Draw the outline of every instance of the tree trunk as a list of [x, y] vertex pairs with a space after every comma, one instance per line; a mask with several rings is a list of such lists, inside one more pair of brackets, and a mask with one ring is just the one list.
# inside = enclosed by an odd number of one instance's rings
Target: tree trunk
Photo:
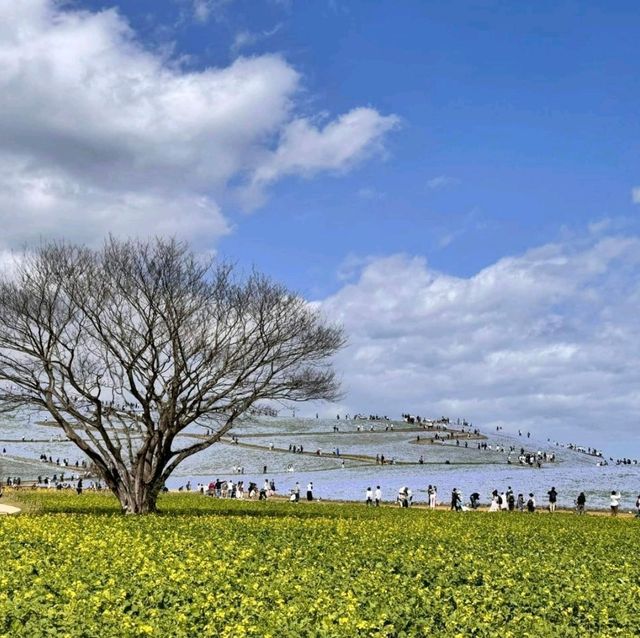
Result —
[[157, 512], [157, 500], [160, 490], [155, 488], [153, 485], [141, 484], [136, 485], [135, 481], [128, 485], [123, 482], [118, 485], [117, 489], [113, 490], [118, 499], [125, 514], [147, 514]]
[[147, 514], [157, 512], [157, 495], [152, 495], [146, 490], [141, 493], [132, 495], [127, 502], [125, 512], [127, 514]]

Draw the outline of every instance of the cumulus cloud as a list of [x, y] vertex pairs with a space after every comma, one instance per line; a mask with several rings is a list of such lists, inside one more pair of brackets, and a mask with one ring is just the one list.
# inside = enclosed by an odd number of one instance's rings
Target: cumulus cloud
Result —
[[[24, 0], [17, 3], [0, 3], [0, 220], [7, 231], [3, 242], [13, 244], [54, 233], [85, 241], [102, 238], [107, 231], [125, 234], [173, 232], [207, 242], [230, 230], [217, 202], [229, 191], [229, 184], [247, 183], [254, 192], [257, 179], [263, 186], [286, 174], [307, 173], [312, 169], [291, 157], [291, 130], [300, 127], [295, 101], [302, 77], [281, 56], [271, 55], [238, 59], [228, 66], [187, 72], [175, 62], [145, 48], [116, 9], [94, 12], [76, 10], [52, 0]], [[333, 162], [345, 166], [366, 156], [369, 150], [379, 147], [386, 128], [372, 121], [383, 116], [368, 108], [370, 123], [355, 146], [335, 150], [341, 157]], [[309, 140], [306, 149], [314, 158], [326, 151], [326, 139], [319, 135], [315, 144]], [[345, 127], [353, 112], [327, 124], [328, 131]], [[334, 167], [329, 160], [314, 160], [313, 172]]]
[[617, 448], [637, 431], [637, 416], [640, 410], [640, 324], [636, 319], [640, 292], [640, 238], [599, 237], [580, 243], [547, 245], [518, 256], [502, 259], [469, 278], [454, 277], [431, 269], [424, 258], [396, 255], [365, 262], [358, 279], [319, 304], [327, 315], [343, 321], [351, 344], [340, 356], [337, 364], [343, 375], [350, 411], [371, 411], [396, 415], [405, 411], [430, 415], [463, 416], [483, 425], [521, 427], [562, 440], [581, 431], [584, 444]]

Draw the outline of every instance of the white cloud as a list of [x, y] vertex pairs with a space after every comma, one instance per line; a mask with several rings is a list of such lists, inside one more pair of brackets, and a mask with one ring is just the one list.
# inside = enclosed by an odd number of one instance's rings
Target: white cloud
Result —
[[247, 30], [242, 30], [235, 35], [231, 48], [232, 53], [237, 53], [242, 49], [255, 44], [258, 40], [258, 34]]
[[20, 252], [0, 249], [0, 274], [7, 279], [12, 279], [17, 273], [18, 267], [20, 266], [23, 259], [23, 252]]
[[[5, 166], [0, 161], [0, 218], [3, 222], [2, 244], [10, 246], [18, 246], [25, 242], [32, 243], [48, 237], [63, 237], [71, 241], [92, 242], [92, 235], [96, 232], [95, 241], [100, 242], [107, 231], [119, 236], [146, 236], [151, 232], [158, 235], [173, 235], [186, 239], [219, 237], [228, 233], [230, 228], [215, 202], [204, 195], [199, 196], [188, 192], [136, 189], [136, 184], [132, 184], [132, 190], [112, 189], [71, 179], [51, 168], [39, 169], [18, 164], [11, 167]], [[18, 216], [11, 213], [19, 210]]]
[[280, 31], [282, 27], [281, 23], [275, 25], [272, 29], [258, 32], [254, 32], [247, 30], [243, 30], [236, 33], [231, 47], [231, 51], [234, 55], [239, 53], [243, 49], [253, 46], [260, 42], [270, 38]]
[[360, 273], [364, 266], [365, 266], [376, 261], [376, 258], [372, 256], [364, 257], [351, 253], [342, 261], [338, 269], [337, 274], [338, 280], [343, 282], [353, 280]]
[[[79, 240], [101, 239], [108, 230], [127, 235], [174, 231], [207, 243], [229, 230], [218, 203], [235, 184], [247, 182], [255, 192], [256, 175], [269, 175], [269, 179], [259, 178], [264, 185], [287, 173], [309, 174], [310, 168], [291, 157], [290, 131], [300, 126], [295, 101], [302, 78], [281, 56], [269, 55], [238, 59], [226, 67], [187, 72], [174, 61], [144, 48], [122, 16], [112, 9], [96, 13], [70, 9], [52, 0], [23, 0], [17, 3], [0, 3], [0, 214], [4, 245], [15, 245], [37, 236], [64, 235]], [[388, 119], [369, 108], [369, 127], [358, 129], [359, 143], [343, 150], [338, 163], [346, 167], [380, 145], [385, 128], [374, 123]], [[307, 143], [306, 151], [315, 157], [326, 152], [327, 139], [321, 135]], [[328, 124], [324, 130], [340, 129], [356, 110]], [[330, 161], [315, 160], [312, 172], [335, 167]], [[274, 148], [272, 141], [281, 137], [282, 145]]]
[[254, 175], [254, 185], [261, 186], [272, 182], [284, 175], [295, 174], [311, 176], [323, 170], [340, 171], [346, 170], [364, 157], [381, 149], [381, 142], [385, 134], [399, 125], [399, 118], [395, 116], [383, 116], [371, 108], [356, 108], [321, 127], [314, 125], [307, 117], [294, 120], [284, 128], [278, 147], [263, 163]]
[[632, 190], [632, 202], [636, 204], [640, 204], [640, 187], [634, 187]]
[[365, 261], [358, 279], [321, 303], [324, 313], [344, 323], [350, 344], [336, 362], [344, 380], [350, 412], [367, 411], [397, 415], [405, 411], [434, 415], [464, 416], [482, 425], [504, 424], [514, 429], [522, 426], [544, 436], [568, 436], [570, 431], [587, 444], [620, 449], [620, 441], [637, 440], [637, 416], [640, 411], [640, 324], [636, 319], [640, 295], [640, 238], [605, 237], [588, 239], [583, 243], [547, 245], [519, 256], [502, 259], [469, 278], [454, 277], [432, 270], [423, 258], [400, 255]]
[[438, 190], [450, 186], [454, 185], [459, 183], [459, 180], [455, 178], [442, 175], [431, 178], [427, 182], [427, 187], [431, 190]]
[[212, 16], [220, 16], [227, 5], [231, 4], [235, 0], [192, 0], [192, 8], [193, 16], [197, 22], [203, 23], [207, 23]]

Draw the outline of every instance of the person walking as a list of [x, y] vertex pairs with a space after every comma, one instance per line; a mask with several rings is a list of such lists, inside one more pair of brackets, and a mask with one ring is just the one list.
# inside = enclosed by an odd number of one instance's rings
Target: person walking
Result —
[[459, 511], [461, 505], [460, 500], [460, 495], [457, 489], [458, 488], [453, 488], [453, 490], [451, 496], [451, 505], [450, 509], [453, 511]]
[[309, 502], [313, 501], [313, 483], [309, 482], [307, 486], [307, 492], [306, 497]]
[[[510, 498], [514, 496], [513, 490], [511, 486], [508, 486], [506, 493], [506, 497], [507, 503], [509, 502]], [[515, 497], [513, 500], [514, 500], [515, 503]]]
[[379, 485], [376, 487], [375, 494], [375, 506], [379, 508], [381, 501], [381, 489]]
[[581, 492], [578, 496], [576, 500], [577, 512], [579, 515], [583, 515], [585, 513], [586, 499], [584, 492]]
[[556, 487], [552, 487], [550, 491], [548, 493], [549, 507], [549, 511], [551, 512], [555, 512], [556, 508], [557, 496], [557, 492], [555, 488]]
[[368, 487], [366, 491], [366, 496], [365, 494], [366, 500], [366, 505], [368, 506], [372, 506], [373, 504], [373, 492], [371, 487]]
[[612, 516], [617, 516], [619, 508], [621, 497], [621, 493], [613, 490], [610, 497], [610, 507]]
[[293, 491], [293, 493], [295, 497], [295, 502], [299, 502], [300, 498], [300, 487], [299, 482], [296, 482]]

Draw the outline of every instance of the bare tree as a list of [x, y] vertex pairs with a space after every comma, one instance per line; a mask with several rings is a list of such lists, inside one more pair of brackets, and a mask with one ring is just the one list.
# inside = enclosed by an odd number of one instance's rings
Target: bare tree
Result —
[[32, 410], [48, 413], [68, 438], [85, 453], [127, 513], [147, 513], [155, 510], [157, 497], [168, 477], [183, 460], [219, 441], [257, 402], [267, 400], [303, 401], [311, 399], [336, 399], [340, 388], [329, 360], [345, 343], [341, 327], [328, 324], [305, 300], [256, 272], [239, 281], [230, 266], [198, 258], [181, 242], [159, 239], [147, 243], [110, 239], [101, 250], [51, 242], [25, 254], [15, 272], [0, 277], [0, 407], [5, 410]]

